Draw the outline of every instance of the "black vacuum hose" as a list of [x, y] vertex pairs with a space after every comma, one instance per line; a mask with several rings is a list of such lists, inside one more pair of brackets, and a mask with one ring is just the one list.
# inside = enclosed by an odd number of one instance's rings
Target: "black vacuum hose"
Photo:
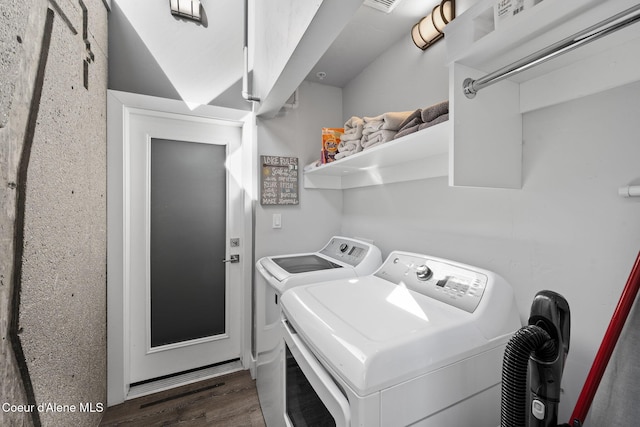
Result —
[[525, 427], [527, 420], [527, 370], [530, 356], [534, 351], [536, 356], [539, 360], [548, 361], [553, 360], [557, 355], [557, 349], [556, 344], [547, 331], [538, 326], [530, 325], [518, 330], [507, 344], [504, 355], [502, 375], [501, 418], [501, 427]]

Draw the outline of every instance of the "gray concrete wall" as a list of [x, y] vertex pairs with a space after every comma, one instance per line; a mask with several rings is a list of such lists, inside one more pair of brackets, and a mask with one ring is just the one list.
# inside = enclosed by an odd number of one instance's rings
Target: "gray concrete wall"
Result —
[[45, 405], [38, 414], [20, 412], [18, 407], [0, 407], [0, 425], [97, 426], [101, 417], [100, 407], [106, 400], [106, 98], [107, 72], [107, 8], [101, 0], [76, 0], [44, 1], [30, 0], [23, 2], [1, 2], [0, 8], [0, 193], [3, 208], [0, 214], [0, 333], [0, 405]]
[[[0, 204], [1, 208], [0, 213], [0, 334], [2, 338], [0, 342], [0, 404], [11, 403], [19, 404], [27, 401], [18, 366], [12, 350], [9, 328], [12, 313], [11, 304], [14, 295], [12, 291], [14, 250], [13, 236], [16, 213], [17, 170], [21, 152], [38, 61], [39, 45], [32, 40], [41, 40], [47, 4], [38, 5], [38, 0], [28, 0], [23, 3], [25, 7], [16, 7], [19, 3], [0, 2]], [[30, 425], [31, 416], [27, 413], [0, 410], [0, 425]]]

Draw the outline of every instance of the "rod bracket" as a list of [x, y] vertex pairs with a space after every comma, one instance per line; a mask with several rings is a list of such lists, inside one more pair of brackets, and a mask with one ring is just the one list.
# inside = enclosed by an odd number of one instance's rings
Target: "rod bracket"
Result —
[[472, 99], [476, 96], [477, 91], [474, 89], [473, 85], [475, 82], [475, 80], [471, 78], [466, 78], [463, 83], [463, 89], [464, 93], [467, 98]]

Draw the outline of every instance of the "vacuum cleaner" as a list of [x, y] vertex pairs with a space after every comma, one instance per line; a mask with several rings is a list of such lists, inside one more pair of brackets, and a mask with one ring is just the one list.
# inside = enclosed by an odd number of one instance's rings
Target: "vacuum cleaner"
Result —
[[568, 303], [562, 296], [552, 291], [545, 290], [538, 293], [533, 300], [528, 325], [518, 330], [507, 344], [504, 355], [502, 377], [501, 416], [501, 427], [557, 427], [558, 408], [560, 400], [561, 382], [564, 366], [569, 351], [570, 331], [570, 312]]
[[558, 407], [560, 398], [560, 385], [564, 366], [569, 350], [570, 328], [570, 312], [568, 303], [561, 295], [548, 290], [539, 292], [533, 300], [528, 325], [517, 331], [507, 345], [504, 356], [502, 378], [501, 427], [582, 427], [595, 394], [625, 323], [640, 289], [640, 252], [639, 252], [584, 385], [570, 419], [570, 424], [557, 424]]

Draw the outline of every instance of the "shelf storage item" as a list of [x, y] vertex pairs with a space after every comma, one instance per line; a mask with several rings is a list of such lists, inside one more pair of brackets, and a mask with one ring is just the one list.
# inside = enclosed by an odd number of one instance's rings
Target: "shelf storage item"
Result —
[[446, 176], [448, 172], [448, 159], [450, 135], [450, 121], [444, 122], [339, 160], [315, 168], [304, 173], [304, 188], [345, 189], [421, 179]]

